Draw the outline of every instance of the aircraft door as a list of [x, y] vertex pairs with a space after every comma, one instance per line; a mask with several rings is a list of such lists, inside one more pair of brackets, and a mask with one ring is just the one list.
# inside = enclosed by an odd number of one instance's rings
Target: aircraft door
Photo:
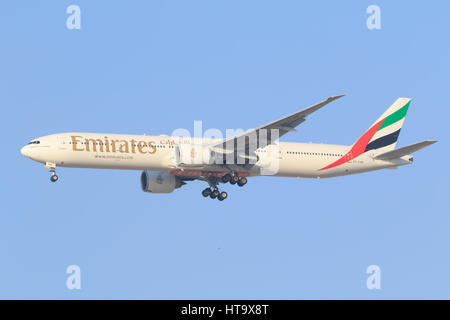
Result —
[[65, 136], [57, 136], [57, 148], [60, 150], [67, 150], [68, 148], [68, 138]]

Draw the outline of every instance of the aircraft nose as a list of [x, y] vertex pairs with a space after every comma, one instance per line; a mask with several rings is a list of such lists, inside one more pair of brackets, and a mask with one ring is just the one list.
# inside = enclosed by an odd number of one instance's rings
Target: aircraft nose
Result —
[[31, 156], [30, 155], [29, 148], [27, 146], [23, 146], [25, 147], [22, 147], [20, 151], [21, 151], [21, 154], [27, 157]]

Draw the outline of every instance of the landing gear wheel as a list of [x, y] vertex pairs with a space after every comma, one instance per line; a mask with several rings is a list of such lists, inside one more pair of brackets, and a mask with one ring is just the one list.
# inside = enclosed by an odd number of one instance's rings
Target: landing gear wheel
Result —
[[228, 195], [227, 196], [227, 192], [224, 191], [222, 192], [218, 195], [218, 200], [221, 201], [225, 200], [226, 199]]
[[247, 183], [247, 178], [243, 177], [241, 178], [240, 178], [238, 182], [238, 186], [242, 187], [243, 186]]
[[229, 182], [232, 178], [232, 177], [231, 175], [227, 173], [227, 174], [224, 175], [221, 179], [223, 183], [225, 183]]
[[210, 195], [212, 191], [210, 188], [207, 188], [203, 190], [202, 193], [203, 197], [206, 197], [210, 196]]
[[51, 176], [50, 179], [51, 182], [56, 182], [58, 180], [58, 176], [55, 174]]
[[213, 190], [210, 194], [210, 197], [213, 199], [217, 198], [219, 195], [220, 194], [218, 190], [217, 189]]
[[239, 179], [240, 178], [236, 175], [234, 175], [231, 177], [230, 184], [234, 185], [234, 184], [238, 183]]

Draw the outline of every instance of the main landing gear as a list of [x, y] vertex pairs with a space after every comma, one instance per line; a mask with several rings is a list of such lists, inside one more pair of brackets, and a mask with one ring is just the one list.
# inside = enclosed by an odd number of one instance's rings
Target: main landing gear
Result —
[[221, 182], [226, 183], [228, 182], [233, 185], [238, 184], [238, 186], [242, 187], [243, 186], [247, 183], [247, 178], [243, 177], [240, 177], [235, 173], [232, 174], [228, 173], [221, 178]]
[[220, 201], [221, 201], [225, 200], [228, 196], [227, 192], [224, 191], [220, 192], [217, 187], [213, 188], [207, 188], [202, 191], [202, 195], [205, 197], [211, 197], [209, 198], [214, 199], [216, 198]]
[[241, 187], [247, 183], [247, 177], [239, 177], [234, 171], [232, 174], [228, 173], [223, 176], [219, 179], [215, 178], [211, 178], [207, 180], [210, 186], [210, 187], [203, 190], [202, 193], [203, 197], [209, 197], [213, 199], [217, 199], [221, 201], [225, 200], [228, 196], [227, 192], [223, 191], [219, 191], [217, 186], [220, 182], [222, 183], [226, 183], [228, 182], [233, 185], [236, 184]]
[[51, 183], [52, 182], [56, 182], [58, 179], [58, 177], [55, 172], [56, 166], [55, 164], [46, 162], [44, 167], [49, 169], [50, 173], [52, 174], [50, 178]]

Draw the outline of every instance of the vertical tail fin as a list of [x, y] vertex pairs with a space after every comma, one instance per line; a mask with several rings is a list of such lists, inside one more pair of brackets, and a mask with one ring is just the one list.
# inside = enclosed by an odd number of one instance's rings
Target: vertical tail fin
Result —
[[370, 129], [374, 133], [370, 139], [364, 151], [365, 152], [372, 150], [376, 150], [376, 153], [380, 153], [389, 151], [395, 149], [395, 148], [400, 131], [405, 119], [411, 100], [408, 98], [398, 98], [382, 115], [372, 126]]
[[389, 151], [395, 148], [400, 131], [405, 119], [406, 114], [410, 104], [411, 100], [410, 98], [398, 98], [375, 122], [354, 144], [352, 147], [356, 147], [360, 153], [362, 153], [373, 150], [377, 153], [381, 153]]
[[349, 161], [368, 151], [372, 151], [377, 154], [379, 154], [394, 150], [398, 137], [411, 101], [411, 98], [398, 98], [377, 120], [352, 146], [350, 150], [341, 158], [327, 166], [318, 170], [324, 170], [332, 168]]

